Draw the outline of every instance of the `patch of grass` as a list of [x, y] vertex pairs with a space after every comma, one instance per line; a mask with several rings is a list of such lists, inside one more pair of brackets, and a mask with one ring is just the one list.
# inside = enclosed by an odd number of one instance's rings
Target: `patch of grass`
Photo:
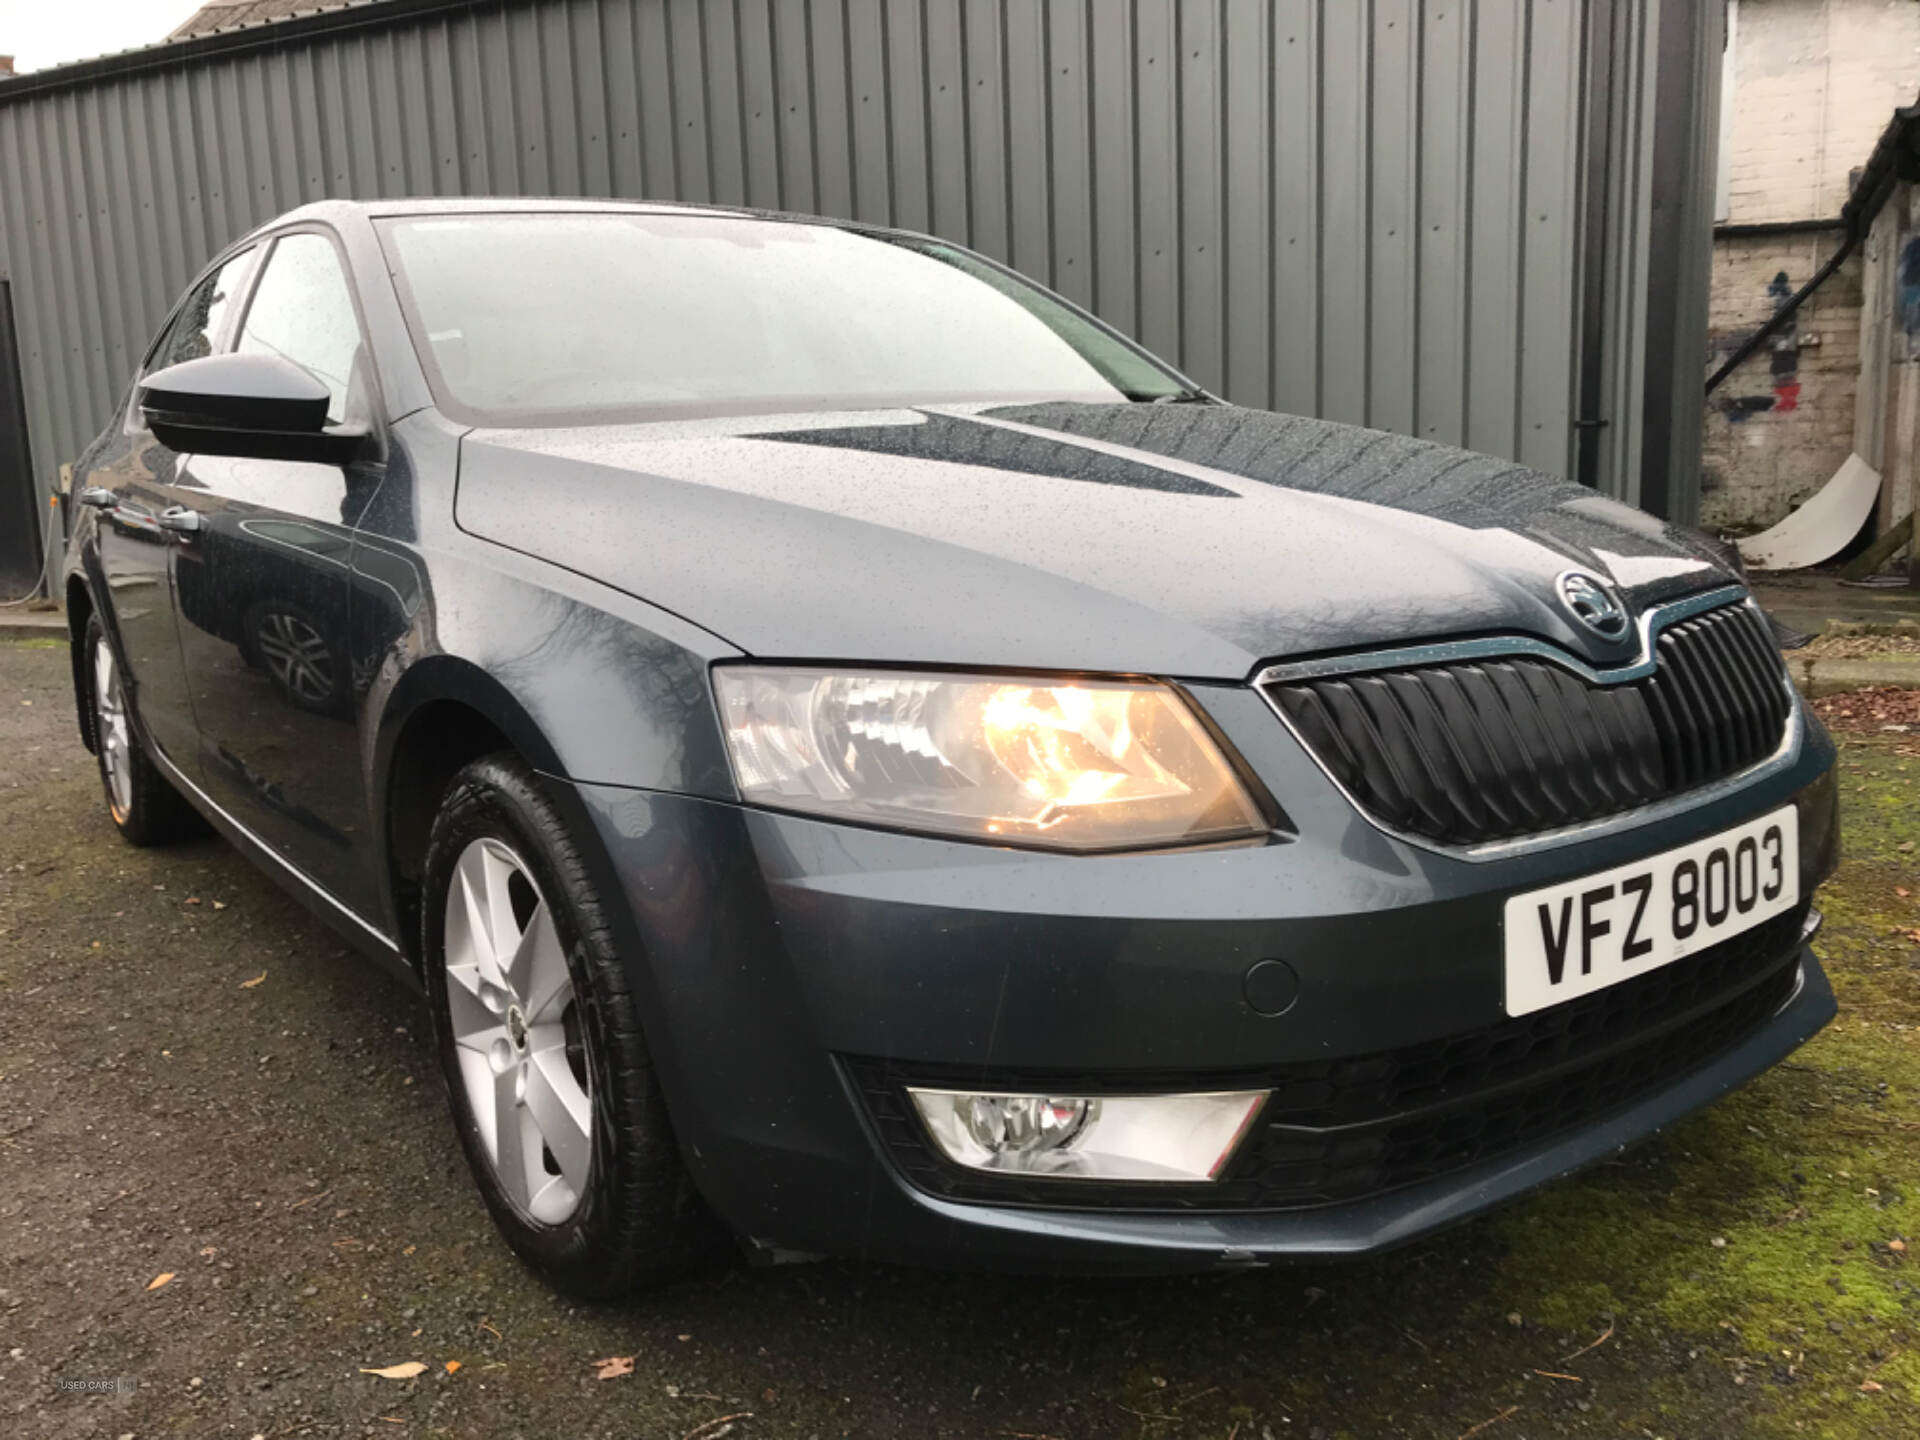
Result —
[[[1881, 742], [1860, 739], [1843, 748], [1841, 776], [1847, 859], [1817, 900], [1828, 920], [1819, 948], [1840, 1003], [1840, 1017], [1795, 1057], [1680, 1128], [1630, 1164], [1603, 1169], [1580, 1184], [1558, 1187], [1500, 1223], [1508, 1248], [1500, 1263], [1515, 1295], [1547, 1324], [1573, 1332], [1600, 1314], [1631, 1316], [1636, 1328], [1662, 1330], [1738, 1386], [1761, 1389], [1749, 1433], [1848, 1436], [1920, 1432], [1920, 932], [1920, 766]], [[1657, 1407], [1676, 1419], [1699, 1404], [1668, 1395]]]
[[68, 648], [69, 641], [63, 637], [31, 637], [7, 641], [14, 648], [26, 650], [54, 650]]

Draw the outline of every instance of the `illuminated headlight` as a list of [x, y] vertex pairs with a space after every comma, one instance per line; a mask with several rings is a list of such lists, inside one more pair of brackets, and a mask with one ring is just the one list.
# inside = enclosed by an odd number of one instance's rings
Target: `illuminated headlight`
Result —
[[1205, 1182], [1217, 1179], [1266, 1100], [1268, 1091], [1089, 1097], [965, 1092], [910, 1087], [908, 1092], [930, 1135], [947, 1158], [968, 1168], [1001, 1173], [1116, 1182]]
[[908, 672], [853, 673], [740, 665], [715, 667], [715, 686], [736, 778], [749, 802], [851, 820], [1060, 849], [1087, 850], [1204, 842], [1256, 835], [1265, 828], [1258, 808], [1208, 733], [1173, 688], [1152, 682], [980, 677]]

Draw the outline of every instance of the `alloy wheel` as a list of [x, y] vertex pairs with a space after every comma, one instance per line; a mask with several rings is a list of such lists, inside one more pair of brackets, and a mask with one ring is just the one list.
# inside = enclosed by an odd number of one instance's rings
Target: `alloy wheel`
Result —
[[587, 1190], [592, 1154], [592, 1090], [574, 985], [552, 912], [523, 860], [500, 839], [480, 838], [467, 845], [456, 864], [445, 902], [445, 960], [449, 1016], [468, 1107], [501, 1185], [515, 1206], [538, 1222], [554, 1226], [572, 1217]]
[[124, 695], [111, 647], [103, 637], [95, 643], [93, 653], [93, 689], [95, 712], [95, 737], [105, 773], [110, 806], [116, 821], [124, 823], [130, 813], [132, 802], [132, 743]]
[[287, 613], [275, 611], [262, 616], [255, 633], [255, 646], [274, 677], [286, 689], [300, 699], [313, 704], [323, 703], [332, 695], [334, 680], [334, 660], [324, 638], [310, 625], [298, 617]]

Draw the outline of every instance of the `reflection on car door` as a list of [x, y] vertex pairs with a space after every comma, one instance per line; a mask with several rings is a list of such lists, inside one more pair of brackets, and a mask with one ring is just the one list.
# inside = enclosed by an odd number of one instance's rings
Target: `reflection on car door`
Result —
[[[150, 433], [139, 411], [137, 383], [122, 418], [120, 435], [85, 478], [90, 491], [102, 492], [98, 520], [98, 553], [107, 591], [107, 604], [133, 684], [137, 711], [146, 731], [164, 756], [191, 779], [199, 779], [198, 744], [178, 633], [172, 569], [184, 532], [173, 529], [191, 501], [179, 484], [183, 459]], [[225, 261], [191, 291], [148, 355], [142, 374], [221, 351], [236, 301], [242, 294], [258, 252], [255, 246]]]
[[[340, 466], [251, 458], [194, 456], [185, 469], [198, 526], [180, 546], [177, 562], [182, 642], [201, 739], [203, 780], [215, 799], [283, 856], [362, 916], [375, 914], [375, 887], [354, 716], [355, 679], [349, 654], [349, 561], [354, 523], [381, 477], [377, 461]], [[275, 239], [238, 330], [235, 351], [277, 353], [306, 369], [330, 388], [330, 421], [372, 421], [378, 408], [369, 358], [342, 260], [329, 236], [305, 229]]]

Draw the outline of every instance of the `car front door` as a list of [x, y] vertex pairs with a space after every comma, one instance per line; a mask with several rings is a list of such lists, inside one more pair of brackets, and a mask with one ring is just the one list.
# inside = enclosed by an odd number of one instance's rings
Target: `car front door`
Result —
[[[198, 742], [178, 632], [174, 563], [186, 532], [175, 528], [190, 511], [191, 497], [181, 483], [188, 461], [155, 438], [140, 413], [137, 382], [121, 417], [120, 433], [85, 478], [81, 499], [98, 510], [98, 553], [107, 606], [133, 687], [135, 707], [145, 731], [166, 759], [192, 780], [200, 777]], [[197, 283], [168, 322], [143, 365], [142, 374], [219, 352], [226, 344], [234, 313], [259, 252], [254, 246], [225, 260]]]
[[[376, 898], [355, 724], [355, 681], [349, 647], [350, 557], [355, 522], [382, 475], [373, 455], [348, 465], [194, 455], [186, 466], [195, 517], [176, 553], [182, 644], [199, 729], [204, 784], [216, 802], [337, 900], [366, 917], [375, 913]], [[328, 233], [306, 228], [274, 238], [236, 333], [234, 351], [282, 355], [325, 383], [330, 393], [329, 420], [376, 424], [380, 408], [371, 363], [343, 257]]]

